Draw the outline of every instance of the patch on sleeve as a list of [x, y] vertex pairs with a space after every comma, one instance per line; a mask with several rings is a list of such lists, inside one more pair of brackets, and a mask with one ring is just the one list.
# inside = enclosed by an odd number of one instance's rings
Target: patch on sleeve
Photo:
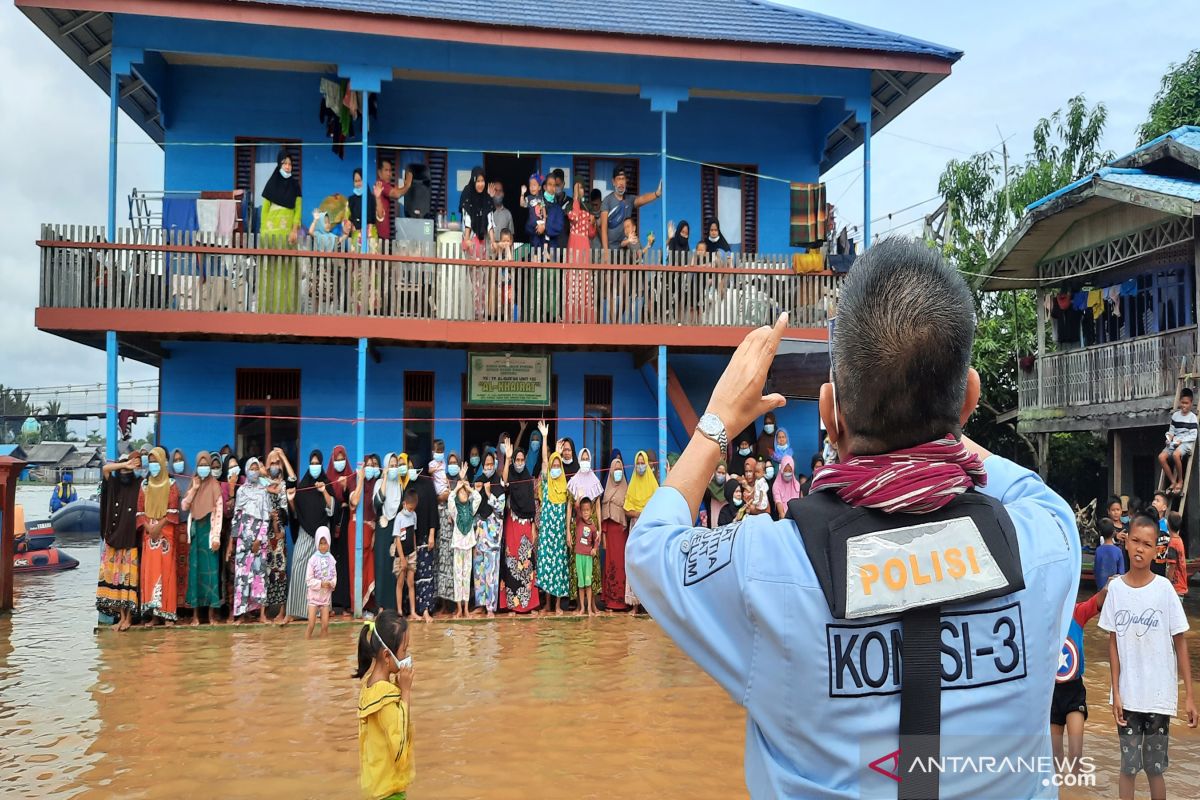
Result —
[[734, 538], [742, 523], [738, 521], [715, 529], [699, 528], [695, 529], [691, 536], [683, 539], [680, 546], [684, 555], [683, 572], [683, 585], [688, 586], [698, 583], [732, 563]]

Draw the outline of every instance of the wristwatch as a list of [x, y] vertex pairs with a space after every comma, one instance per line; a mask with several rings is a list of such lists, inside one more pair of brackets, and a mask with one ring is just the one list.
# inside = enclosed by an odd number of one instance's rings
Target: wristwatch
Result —
[[700, 433], [714, 442], [718, 445], [722, 453], [728, 451], [728, 439], [726, 429], [722, 421], [716, 414], [710, 413], [706, 413], [699, 419], [696, 430]]

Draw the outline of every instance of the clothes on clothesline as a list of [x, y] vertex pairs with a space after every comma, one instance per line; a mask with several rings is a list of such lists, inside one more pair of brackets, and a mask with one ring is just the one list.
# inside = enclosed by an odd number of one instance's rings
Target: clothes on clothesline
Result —
[[167, 230], [188, 231], [198, 231], [197, 206], [197, 200], [193, 197], [176, 197], [164, 196], [162, 203], [162, 227]]
[[222, 238], [228, 238], [233, 235], [237, 220], [237, 201], [232, 199], [202, 199], [196, 200], [196, 212], [198, 223], [198, 230], [202, 233], [210, 233]]
[[794, 248], [818, 248], [824, 241], [827, 231], [826, 219], [827, 209], [825, 183], [790, 183], [790, 246]]

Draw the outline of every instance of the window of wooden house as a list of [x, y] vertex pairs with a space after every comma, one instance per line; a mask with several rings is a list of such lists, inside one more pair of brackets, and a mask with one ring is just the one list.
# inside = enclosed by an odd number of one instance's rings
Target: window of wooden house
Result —
[[[448, 171], [447, 152], [443, 150], [423, 150], [382, 146], [377, 149], [376, 177], [383, 162], [388, 160], [392, 165], [392, 186], [403, 185], [405, 175], [412, 164], [424, 164], [431, 182], [430, 191], [430, 210], [428, 218], [435, 219], [438, 213], [447, 212], [448, 182]], [[398, 202], [389, 203], [388, 213], [393, 223], [401, 205], [408, 199], [407, 195]], [[392, 225], [391, 229], [395, 232], [396, 226]]]
[[281, 153], [291, 157], [293, 174], [299, 184], [302, 174], [302, 150], [299, 139], [279, 139], [235, 136], [234, 188], [242, 190], [252, 199], [254, 211], [252, 232], [259, 232], [258, 220], [262, 205], [262, 191], [275, 169]]
[[588, 448], [592, 455], [593, 467], [601, 476], [609, 464], [612, 447], [613, 385], [612, 376], [584, 376], [584, 414], [583, 447]]
[[693, 230], [691, 242], [697, 242], [707, 238], [709, 223], [714, 219], [718, 221], [722, 233], [733, 249], [745, 253], [757, 252], [758, 200], [757, 165], [726, 165], [708, 166], [701, 166], [701, 229]]
[[405, 451], [413, 463], [423, 464], [431, 457], [434, 425], [434, 396], [435, 376], [434, 372], [422, 372], [406, 371], [403, 378], [404, 394], [404, 441]]
[[[575, 156], [573, 160], [573, 175], [570, 179], [571, 185], [566, 188], [567, 193], [573, 192], [574, 183], [582, 183], [588, 195], [594, 189], [599, 189], [605, 198], [612, 190], [612, 175], [615, 168], [622, 167], [626, 173], [626, 195], [634, 197], [638, 196], [639, 178], [639, 160], [635, 158], [629, 159], [617, 159], [587, 156]], [[634, 209], [634, 221], [638, 220], [638, 210]]]
[[300, 418], [300, 369], [238, 369], [236, 373], [236, 418], [235, 422], [236, 440], [235, 451], [242, 460], [254, 456], [263, 459], [274, 447], [280, 447], [293, 465], [299, 464]]

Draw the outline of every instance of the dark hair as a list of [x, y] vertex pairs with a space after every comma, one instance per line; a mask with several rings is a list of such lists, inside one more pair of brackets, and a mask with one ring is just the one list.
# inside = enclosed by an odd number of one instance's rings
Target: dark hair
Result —
[[836, 335], [831, 358], [841, 412], [852, 434], [874, 452], [889, 452], [940, 438], [959, 430], [975, 327], [974, 298], [963, 277], [945, 262], [939, 251], [915, 239], [892, 236], [870, 247], [857, 261], [840, 288]]
[[381, 463], [379, 455], [376, 453], [369, 453], [366, 457], [366, 461], [369, 461], [373, 460], [377, 463]]
[[560, 181], [565, 181], [565, 174], [563, 169], [559, 168], [555, 168], [549, 173], [549, 177], [552, 177]]
[[416, 489], [410, 488], [405, 491], [403, 498], [403, 502], [407, 503], [411, 501], [414, 503], [418, 502], [419, 494]]
[[1186, 387], [1182, 389], [1180, 395], [1181, 399], [1186, 398], [1193, 399], [1193, 389]]
[[589, 194], [589, 201], [594, 201], [598, 199], [602, 199], [603, 195], [601, 191], [597, 188], [593, 188]]
[[432, 444], [435, 449], [440, 445], [444, 451], [445, 445], [444, 440], [439, 438], [440, 439], [434, 439]]
[[1131, 533], [1134, 528], [1142, 527], [1154, 530], [1155, 534], [1155, 540], [1157, 540], [1157, 535], [1160, 529], [1159, 528], [1158, 520], [1146, 513], [1138, 513], [1132, 518], [1129, 528]]
[[613, 168], [612, 173], [612, 179], [615, 180], [619, 176], [626, 176], [626, 169], [622, 166], [618, 165]]
[[585, 504], [592, 505], [594, 501], [590, 496], [584, 496], [579, 499], [578, 503], [581, 507]]
[[823, 466], [825, 462], [824, 456], [820, 454], [816, 454], [811, 457], [810, 463], [810, 470], [815, 472], [817, 463], [820, 462]]
[[1105, 518], [1101, 518], [1097, 523], [1098, 532], [1102, 539], [1110, 539], [1114, 536], [1115, 527], [1111, 519]]
[[500, 235], [503, 236], [506, 234], [513, 237], [513, 232], [510, 228], [506, 227], [501, 230]]
[[1167, 524], [1169, 531], [1173, 533], [1179, 533], [1182, 526], [1182, 516], [1179, 512], [1173, 511], [1169, 511], [1166, 516]]
[[1154, 499], [1161, 497], [1166, 505], [1169, 507], [1170, 505], [1170, 499], [1166, 492], [1162, 491], [1156, 491], [1153, 496]]
[[358, 177], [362, 178], [362, 169], [359, 167], [355, 167], [352, 172], [352, 177]]
[[407, 621], [395, 611], [386, 609], [379, 612], [373, 623], [369, 622], [363, 625], [360, 631], [357, 648], [358, 658], [358, 665], [353, 677], [360, 680], [370, 671], [375, 660], [385, 644], [395, 654], [402, 642], [407, 628]]
[[1105, 505], [1105, 511], [1109, 508], [1114, 504], [1116, 504], [1123, 507], [1123, 504], [1120, 498], [1114, 495], [1109, 498]]

